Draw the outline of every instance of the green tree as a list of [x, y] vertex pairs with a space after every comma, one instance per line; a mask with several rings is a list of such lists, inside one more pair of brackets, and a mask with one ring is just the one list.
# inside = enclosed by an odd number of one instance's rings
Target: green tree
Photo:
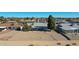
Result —
[[24, 20], [29, 20], [30, 18], [29, 17], [25, 17]]
[[32, 17], [31, 20], [36, 18], [34, 17]]
[[27, 17], [25, 19], [27, 20], [31, 18]]
[[55, 30], [56, 29], [55, 24], [55, 20], [57, 20], [53, 17], [51, 16], [53, 15], [49, 15], [48, 20], [48, 29], [52, 30], [53, 28]]
[[23, 31], [30, 31], [31, 30], [31, 26], [27, 26], [29, 25], [26, 23], [24, 23], [24, 26]]

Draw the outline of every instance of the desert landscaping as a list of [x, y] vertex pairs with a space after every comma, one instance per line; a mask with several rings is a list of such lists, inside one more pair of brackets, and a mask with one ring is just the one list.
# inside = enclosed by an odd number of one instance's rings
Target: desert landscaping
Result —
[[0, 45], [5, 45], [5, 46], [9, 45], [14, 46], [15, 44], [15, 46], [19, 45], [22, 46], [20, 45], [25, 46], [65, 46], [66, 44], [70, 44], [71, 45], [77, 43], [75, 44], [79, 45], [78, 42], [78, 40], [70, 40], [70, 41], [65, 38], [65, 37], [60, 34], [59, 34], [56, 32], [55, 31], [47, 32], [41, 31], [43, 32], [37, 31], [30, 31], [26, 32], [18, 31], [2, 31], [4, 32], [0, 33]]

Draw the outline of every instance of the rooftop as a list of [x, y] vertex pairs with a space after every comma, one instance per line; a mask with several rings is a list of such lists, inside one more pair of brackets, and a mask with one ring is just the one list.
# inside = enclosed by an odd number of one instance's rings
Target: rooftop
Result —
[[79, 30], [79, 25], [77, 23], [71, 24], [73, 23], [62, 23], [61, 25], [60, 23], [61, 27], [60, 28], [64, 30]]

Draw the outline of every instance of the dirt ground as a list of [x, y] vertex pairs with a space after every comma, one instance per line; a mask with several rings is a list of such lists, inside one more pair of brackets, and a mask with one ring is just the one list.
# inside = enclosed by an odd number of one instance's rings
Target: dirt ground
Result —
[[17, 31], [4, 31], [6, 32], [1, 32], [0, 35], [0, 45], [5, 46], [59, 46], [72, 45], [79, 45], [79, 41], [78, 43], [79, 40], [70, 40], [70, 41], [65, 38], [65, 37], [58, 33], [54, 31], [48, 32], [40, 31], [42, 32], [38, 31], [31, 31], [27, 32]]
[[66, 38], [59, 34], [54, 31], [50, 32], [38, 31], [30, 31], [26, 32], [18, 31], [9, 31], [11, 32], [7, 31], [9, 32], [5, 32], [1, 34], [0, 35], [0, 40], [5, 39], [3, 40], [14, 41], [30, 41], [28, 40], [35, 41], [50, 41], [57, 40], [55, 41], [60, 40], [68, 40]]

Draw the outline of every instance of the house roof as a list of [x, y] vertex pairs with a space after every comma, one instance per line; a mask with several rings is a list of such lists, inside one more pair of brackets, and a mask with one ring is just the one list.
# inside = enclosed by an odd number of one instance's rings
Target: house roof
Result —
[[61, 24], [62, 27], [60, 27], [61, 29], [66, 30], [79, 30], [79, 26], [75, 23], [75, 24], [72, 25], [74, 26], [70, 26], [71, 24], [72, 23], [68, 24]]
[[37, 26], [42, 26], [47, 27], [47, 23], [34, 23], [33, 27], [34, 25], [34, 27]]
[[[0, 24], [0, 27], [5, 27], [3, 26], [8, 27], [14, 26], [17, 27], [22, 26], [15, 22], [11, 23], [13, 22], [8, 22], [6, 23]], [[13, 24], [13, 25], [12, 26], [12, 24]]]

